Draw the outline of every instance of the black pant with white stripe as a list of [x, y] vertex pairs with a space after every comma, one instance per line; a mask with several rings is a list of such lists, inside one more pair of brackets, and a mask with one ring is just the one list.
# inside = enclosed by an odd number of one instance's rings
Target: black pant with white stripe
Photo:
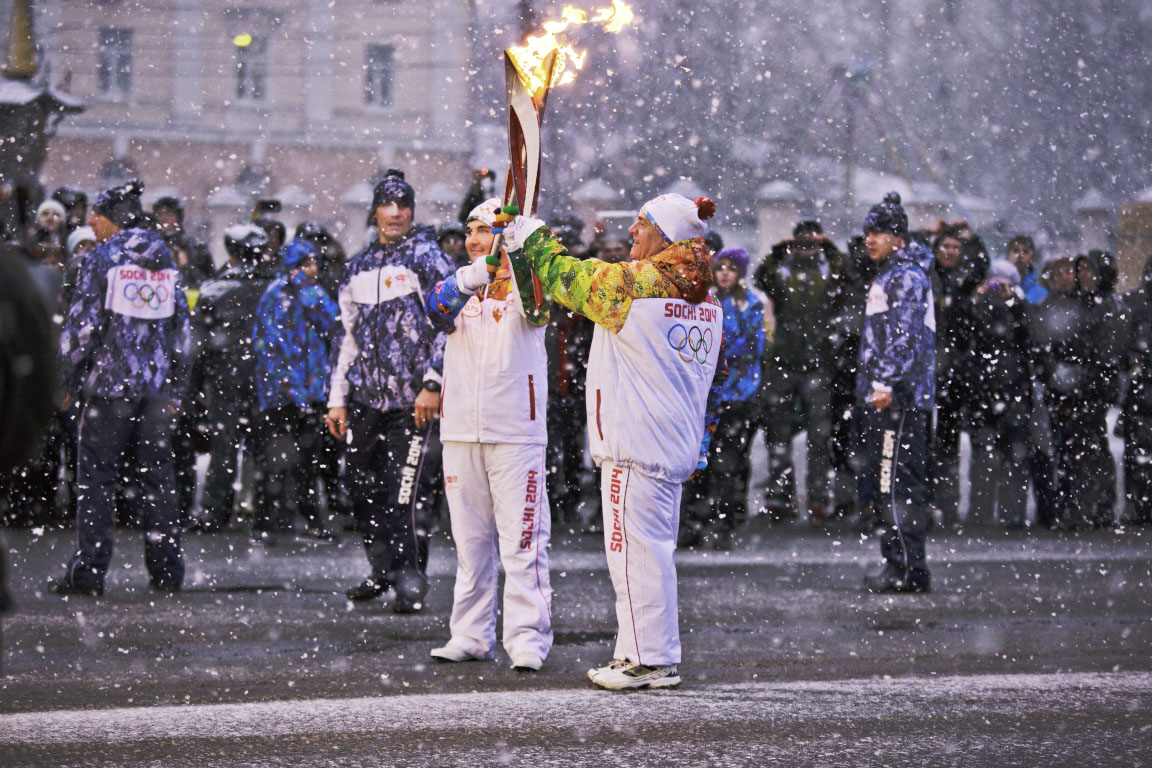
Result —
[[888, 567], [905, 574], [913, 570], [927, 571], [925, 541], [930, 517], [926, 476], [927, 445], [929, 414], [922, 411], [889, 409], [878, 411], [870, 406], [864, 406], [862, 447], [865, 454], [864, 470], [860, 480], [860, 497], [870, 501], [883, 527], [881, 550]]
[[441, 456], [437, 446], [431, 446], [433, 427], [416, 430], [412, 408], [382, 412], [354, 405], [350, 410], [349, 428], [353, 436], [346, 450], [346, 476], [354, 514], [375, 580], [388, 585], [405, 598], [419, 600], [427, 591], [428, 521], [438, 505], [441, 491]]

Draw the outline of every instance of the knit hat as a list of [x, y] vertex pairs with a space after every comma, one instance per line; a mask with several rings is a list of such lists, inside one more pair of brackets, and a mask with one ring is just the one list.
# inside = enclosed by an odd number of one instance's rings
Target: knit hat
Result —
[[96, 236], [94, 230], [90, 227], [85, 226], [75, 229], [69, 236], [67, 240], [67, 252], [70, 256], [81, 242], [96, 242]]
[[901, 204], [900, 195], [896, 192], [889, 192], [882, 202], [871, 208], [865, 219], [863, 229], [865, 233], [872, 232], [886, 233], [906, 239], [908, 228], [908, 218]]
[[441, 224], [436, 233], [436, 240], [439, 245], [448, 236], [454, 235], [465, 239], [467, 235], [465, 228], [459, 221], [452, 220]]
[[66, 216], [66, 211], [63, 205], [59, 202], [53, 199], [47, 199], [40, 204], [36, 211], [36, 218], [38, 219], [41, 213], [47, 210], [55, 210], [63, 221]]
[[263, 229], [253, 224], [236, 224], [225, 230], [224, 235], [225, 250], [231, 256], [242, 262], [253, 263], [259, 263], [264, 257], [266, 248], [269, 242], [269, 238]]
[[809, 219], [798, 222], [794, 227], [792, 231], [793, 239], [798, 239], [805, 236], [812, 238], [823, 234], [823, 229], [821, 223], [816, 220]]
[[280, 256], [283, 266], [288, 270], [293, 270], [309, 260], [319, 260], [319, 250], [313, 243], [300, 237], [296, 237], [283, 246], [280, 250]]
[[712, 262], [714, 265], [723, 260], [728, 260], [735, 266], [739, 277], [744, 278], [747, 274], [750, 257], [746, 250], [739, 248], [729, 248], [721, 251], [712, 258]]
[[495, 223], [495, 219], [502, 206], [501, 199], [493, 197], [486, 200], [474, 208], [468, 215], [466, 221], [478, 220], [490, 227]]
[[411, 185], [406, 182], [403, 171], [396, 169], [389, 169], [384, 177], [375, 187], [373, 193], [372, 210], [373, 214], [380, 207], [394, 202], [402, 208], [414, 208], [415, 202], [415, 192]]
[[988, 269], [987, 278], [990, 280], [999, 280], [1010, 286], [1015, 287], [1021, 283], [1019, 271], [1012, 263], [1002, 259], [997, 259], [992, 262]]
[[169, 210], [175, 213], [178, 221], [182, 224], [184, 220], [184, 209], [179, 199], [173, 196], [162, 196], [155, 201], [151, 208], [152, 212], [156, 214], [161, 210]]
[[641, 207], [640, 214], [648, 219], [665, 239], [671, 242], [704, 237], [707, 231], [704, 221], [711, 218], [715, 212], [715, 203], [710, 199], [701, 197], [694, 202], [676, 193], [669, 193], [650, 200]]
[[141, 195], [144, 189], [144, 183], [135, 179], [123, 185], [103, 191], [97, 196], [93, 210], [108, 219], [121, 228], [131, 228], [137, 224], [142, 214]]

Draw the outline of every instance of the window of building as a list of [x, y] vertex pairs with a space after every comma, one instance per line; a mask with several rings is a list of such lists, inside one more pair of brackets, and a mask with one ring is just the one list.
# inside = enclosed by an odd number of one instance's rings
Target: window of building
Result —
[[112, 96], [126, 96], [131, 92], [132, 76], [132, 64], [133, 30], [120, 28], [101, 28], [98, 33], [98, 63], [97, 67], [98, 85], [100, 93]]
[[267, 91], [267, 38], [262, 34], [241, 33], [234, 37], [233, 42], [236, 53], [236, 99], [243, 101], [264, 101]]
[[367, 45], [365, 56], [365, 67], [364, 96], [366, 104], [376, 106], [386, 106], [391, 105], [393, 97], [394, 60], [395, 48], [391, 45]]

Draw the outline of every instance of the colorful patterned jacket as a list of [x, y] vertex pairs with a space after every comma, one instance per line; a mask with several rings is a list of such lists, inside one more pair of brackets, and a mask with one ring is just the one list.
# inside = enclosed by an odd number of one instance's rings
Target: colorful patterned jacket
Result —
[[677, 241], [652, 258], [637, 262], [609, 263], [594, 259], [574, 259], [548, 229], [542, 227], [527, 237], [522, 251], [509, 255], [513, 263], [524, 258], [540, 279], [546, 298], [597, 323], [590, 359], [586, 399], [592, 458], [630, 464], [639, 471], [661, 479], [681, 482], [706, 463], [709, 444], [717, 423], [720, 392], [728, 375], [724, 359], [721, 307], [708, 293], [713, 278], [703, 240]]
[[338, 299], [344, 335], [332, 376], [328, 407], [345, 407], [348, 399], [377, 410], [411, 408], [426, 379], [441, 382], [445, 338], [429, 321], [424, 302], [426, 292], [453, 272], [454, 264], [437, 246], [432, 227], [416, 226], [399, 241], [385, 245], [376, 241], [348, 261]]
[[891, 390], [893, 410], [931, 411], [935, 404], [936, 330], [934, 299], [928, 272], [933, 260], [932, 254], [922, 245], [914, 241], [888, 258], [869, 289], [856, 388], [858, 402], [867, 403], [874, 389]]
[[63, 381], [68, 392], [84, 398], [97, 397], [140, 399], [161, 395], [178, 401], [183, 395], [191, 346], [189, 311], [180, 275], [167, 244], [159, 233], [140, 229], [126, 229], [118, 232], [85, 256], [60, 340]]
[[338, 307], [322, 286], [311, 282], [306, 275], [298, 272], [294, 277], [284, 275], [269, 286], [260, 299], [252, 332], [252, 346], [255, 357], [255, 387], [259, 410], [265, 411], [286, 406], [310, 409], [325, 401], [327, 383], [330, 375], [330, 340], [338, 319]]

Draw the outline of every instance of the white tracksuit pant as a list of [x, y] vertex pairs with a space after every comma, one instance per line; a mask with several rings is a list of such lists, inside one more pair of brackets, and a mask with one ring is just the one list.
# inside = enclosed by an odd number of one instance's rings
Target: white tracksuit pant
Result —
[[475, 656], [490, 656], [495, 646], [498, 557], [505, 570], [503, 645], [510, 657], [518, 653], [531, 653], [546, 659], [553, 642], [547, 546], [550, 536], [550, 516], [545, 487], [545, 445], [443, 442], [443, 468], [452, 529], [458, 560], [449, 643]]
[[618, 631], [614, 657], [650, 666], [661, 666], [681, 663], [681, 650], [678, 625], [677, 581], [673, 555], [676, 546], [682, 487], [680, 483], [659, 480], [610, 461], [601, 464], [602, 496], [606, 550], [609, 570], [615, 591]]

